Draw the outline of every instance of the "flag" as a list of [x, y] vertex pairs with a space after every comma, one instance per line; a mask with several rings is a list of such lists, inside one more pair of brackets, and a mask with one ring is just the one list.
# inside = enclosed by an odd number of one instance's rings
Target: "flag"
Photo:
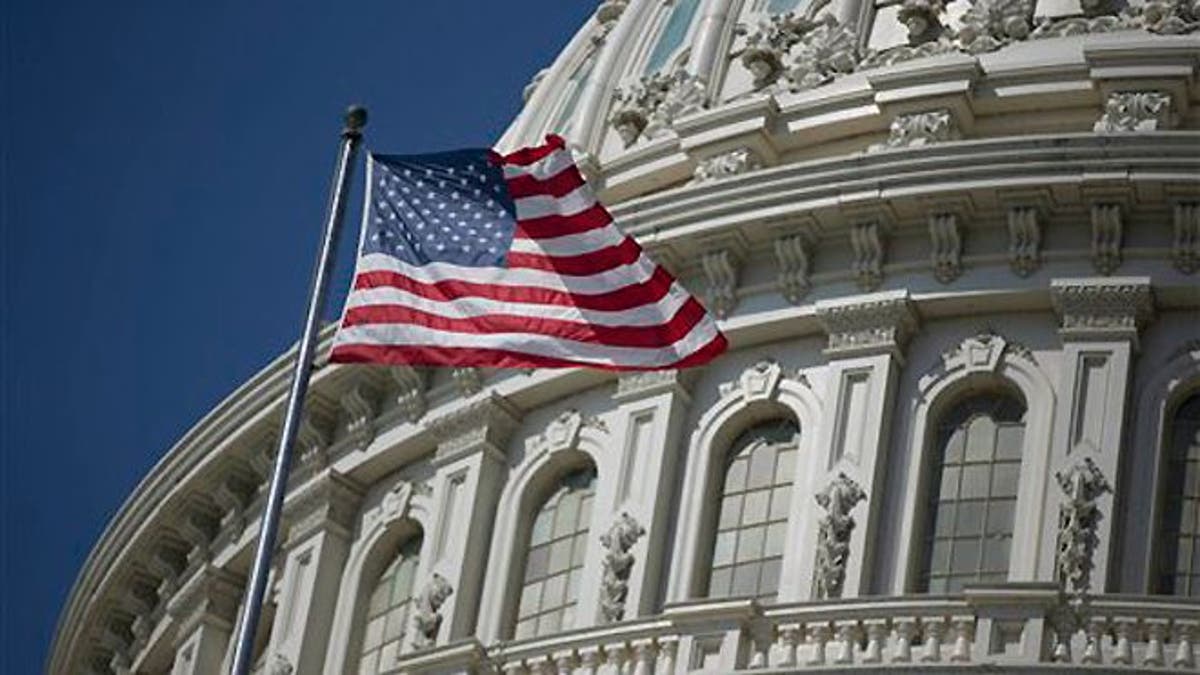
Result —
[[368, 159], [367, 190], [357, 267], [331, 354], [331, 361], [424, 365], [500, 367], [591, 367], [622, 370], [668, 369], [699, 365], [717, 357], [728, 345], [711, 316], [667, 271], [652, 261], [633, 238], [624, 235], [585, 182], [561, 137], [549, 136], [546, 144], [502, 155], [485, 148], [412, 156], [371, 155]]

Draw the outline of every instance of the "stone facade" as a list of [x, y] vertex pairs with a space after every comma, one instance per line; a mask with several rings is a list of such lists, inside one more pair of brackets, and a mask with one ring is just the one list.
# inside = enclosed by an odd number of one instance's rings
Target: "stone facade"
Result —
[[[608, 0], [524, 93], [528, 105], [496, 145], [507, 150], [564, 131], [587, 176], [620, 224], [720, 317], [732, 350], [704, 369], [657, 373], [319, 366], [306, 407], [257, 654], [258, 673], [676, 673], [890, 668], [1035, 672], [1042, 666], [1196, 670], [1200, 607], [1165, 586], [1164, 552], [1172, 550], [1178, 412], [1200, 392], [1200, 141], [1197, 8], [1193, 1], [1126, 3], [975, 0], [971, 2], [828, 0], [770, 14], [779, 2]], [[64, 608], [47, 668], [53, 673], [176, 675], [222, 671], [262, 508], [289, 363], [282, 355], [223, 402], [146, 477], [97, 543]], [[934, 590], [939, 563], [951, 580], [967, 565], [976, 582]], [[969, 556], [937, 548], [942, 536], [967, 542]], [[712, 592], [720, 568], [729, 570], [728, 592]], [[570, 100], [570, 129], [550, 128]], [[955, 499], [962, 521], [939, 520]], [[566, 86], [586, 58], [589, 77]], [[1003, 401], [1016, 401], [1021, 414], [1004, 418]]]

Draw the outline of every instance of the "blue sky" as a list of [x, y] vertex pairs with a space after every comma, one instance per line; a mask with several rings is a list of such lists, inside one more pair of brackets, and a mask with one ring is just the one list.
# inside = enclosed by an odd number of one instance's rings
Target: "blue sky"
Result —
[[[309, 2], [106, 2], [10, 0], [3, 5], [0, 48], [3, 52], [0, 302], [0, 434], [0, 497], [3, 513], [0, 547], [0, 672], [17, 674], [41, 671], [58, 612], [83, 559], [126, 495], [178, 437], [217, 402], [296, 339], [344, 106], [359, 101], [370, 107], [367, 147], [399, 154], [487, 144], [496, 139], [519, 108], [521, 90], [533, 74], [550, 61], [596, 5], [592, 0]], [[347, 227], [328, 315], [335, 316], [352, 266], [353, 227]], [[354, 204], [347, 224], [357, 224]]]

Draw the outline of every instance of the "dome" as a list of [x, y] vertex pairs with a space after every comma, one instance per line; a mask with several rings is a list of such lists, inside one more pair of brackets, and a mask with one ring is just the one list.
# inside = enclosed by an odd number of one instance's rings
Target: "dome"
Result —
[[[1197, 669], [1200, 611], [1200, 159], [1200, 7], [1189, 0], [606, 0], [524, 91], [525, 106], [496, 145], [504, 151], [562, 134], [617, 221], [718, 315], [732, 348], [705, 368], [649, 373], [344, 366], [325, 363], [332, 334], [325, 332], [299, 438], [256, 656], [258, 673], [722, 673], [884, 669], [1035, 672], [1044, 667]], [[61, 616], [48, 668], [53, 673], [176, 675], [222, 671], [251, 559], [288, 377], [289, 352], [240, 387], [184, 436], [128, 498], [86, 560]]]

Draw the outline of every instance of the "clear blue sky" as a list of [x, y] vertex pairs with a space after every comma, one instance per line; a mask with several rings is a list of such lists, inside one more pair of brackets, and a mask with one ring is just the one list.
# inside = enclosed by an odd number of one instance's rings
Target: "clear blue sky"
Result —
[[[535, 72], [551, 60], [597, 4], [594, 0], [308, 2], [304, 1], [125, 2], [9, 0], [2, 5], [2, 220], [0, 490], [2, 505], [0, 672], [16, 675], [41, 671], [59, 609], [83, 559], [128, 492], [201, 415], [296, 339], [343, 109], [351, 101], [369, 106], [368, 147], [391, 152], [414, 152], [490, 144], [519, 109], [521, 90]], [[352, 262], [351, 227], [346, 230], [331, 306], [341, 302]]]

